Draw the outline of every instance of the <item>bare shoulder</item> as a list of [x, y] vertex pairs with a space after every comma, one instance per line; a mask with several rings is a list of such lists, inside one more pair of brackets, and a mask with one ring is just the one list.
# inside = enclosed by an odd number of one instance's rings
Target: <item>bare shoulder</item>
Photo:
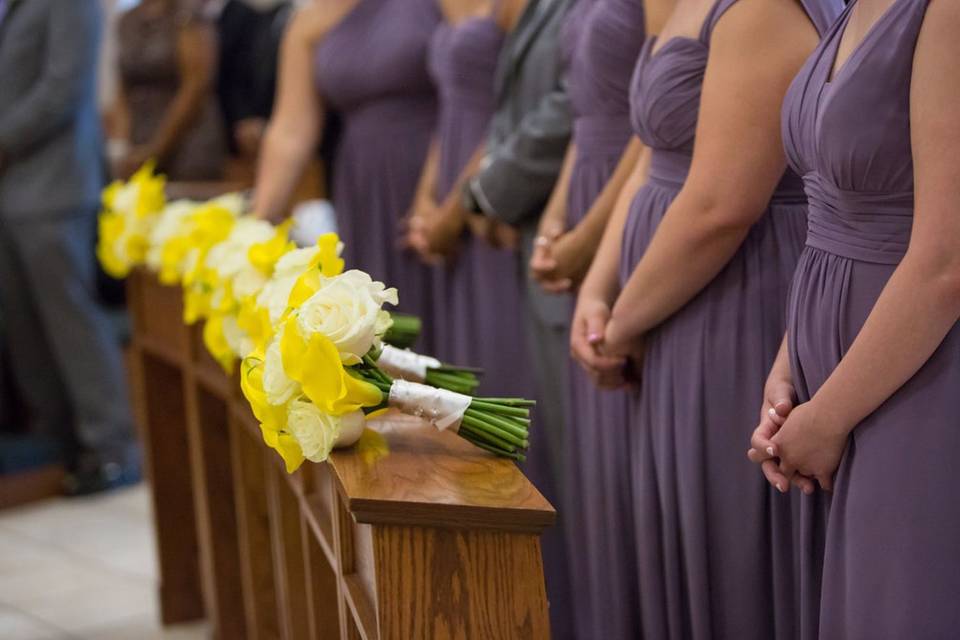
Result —
[[817, 30], [799, 0], [739, 0], [721, 17], [714, 30], [712, 42], [734, 46], [745, 54], [770, 56], [772, 61], [805, 57], [817, 46], [819, 39]]
[[314, 0], [299, 7], [291, 19], [287, 34], [288, 38], [304, 43], [316, 44], [333, 28], [351, 12], [361, 0]]

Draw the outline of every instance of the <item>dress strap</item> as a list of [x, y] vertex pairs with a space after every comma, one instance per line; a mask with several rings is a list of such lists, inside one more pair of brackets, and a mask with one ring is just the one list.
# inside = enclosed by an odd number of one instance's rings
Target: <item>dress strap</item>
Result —
[[[845, 8], [843, 0], [800, 0], [801, 4], [822, 37], [829, 29]], [[701, 29], [700, 40], [705, 44], [709, 42], [710, 36], [718, 21], [727, 10], [737, 2], [737, 0], [717, 0], [708, 14]]]

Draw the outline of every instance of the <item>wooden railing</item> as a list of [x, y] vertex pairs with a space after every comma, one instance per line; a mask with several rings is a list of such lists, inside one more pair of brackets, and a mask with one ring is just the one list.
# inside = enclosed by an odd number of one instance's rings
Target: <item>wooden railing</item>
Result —
[[206, 617], [220, 640], [327, 638], [382, 640], [462, 638], [547, 639], [549, 628], [539, 535], [555, 519], [554, 509], [511, 462], [490, 456], [462, 440], [407, 417], [389, 415], [374, 422], [354, 448], [334, 452], [328, 464], [307, 463], [294, 475], [286, 475], [279, 457], [265, 446], [236, 380], [228, 378], [202, 347], [199, 329], [183, 326], [180, 290], [162, 286], [147, 272], [136, 272], [129, 280], [129, 302], [134, 321], [133, 373], [136, 404], [145, 435], [145, 450], [151, 481], [159, 557], [161, 613], [166, 623]]

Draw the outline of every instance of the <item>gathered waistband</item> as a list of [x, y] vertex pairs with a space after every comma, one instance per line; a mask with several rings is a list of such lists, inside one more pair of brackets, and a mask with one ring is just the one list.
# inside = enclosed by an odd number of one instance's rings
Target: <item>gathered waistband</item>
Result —
[[898, 264], [905, 254], [910, 240], [913, 219], [914, 201], [913, 191], [897, 192], [864, 192], [844, 190], [824, 182], [817, 173], [804, 176], [804, 185], [809, 201], [807, 245], [839, 256], [862, 261], [883, 264]]

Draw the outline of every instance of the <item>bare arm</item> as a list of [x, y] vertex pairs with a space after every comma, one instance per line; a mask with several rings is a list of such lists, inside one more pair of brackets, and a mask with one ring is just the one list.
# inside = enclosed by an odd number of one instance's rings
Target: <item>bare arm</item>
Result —
[[576, 162], [577, 152], [576, 145], [572, 140], [567, 148], [560, 174], [541, 216], [538, 231], [539, 235], [549, 238], [556, 238], [566, 227], [567, 207], [572, 171]]
[[566, 291], [580, 283], [588, 270], [597, 250], [622, 188], [630, 176], [639, 156], [643, 144], [636, 138], [631, 138], [622, 155], [613, 173], [583, 219], [574, 227], [555, 240], [549, 248], [549, 254], [533, 266], [534, 274], [548, 291]]
[[323, 125], [324, 111], [322, 102], [313, 80], [313, 50], [322, 28], [322, 9], [318, 3], [312, 3], [296, 14], [292, 19], [281, 45], [279, 78], [276, 105], [265, 134], [259, 162], [254, 199], [254, 210], [259, 217], [276, 221], [283, 217], [290, 198], [307, 164], [318, 144]]
[[786, 474], [796, 472], [815, 477], [828, 489], [849, 433], [901, 387], [927, 362], [960, 318], [960, 220], [956, 206], [960, 199], [960, 166], [956, 161], [956, 149], [960, 141], [960, 123], [957, 119], [955, 106], [960, 100], [960, 79], [955, 64], [960, 48], [956, 34], [960, 26], [960, 8], [955, 3], [933, 0], [929, 5], [916, 47], [911, 85], [911, 127], [915, 180], [915, 209], [910, 243], [906, 254], [887, 283], [848, 352], [809, 403], [796, 407], [774, 439]]
[[705, 77], [692, 166], [686, 183], [668, 210], [641, 262], [637, 265], [615, 306], [607, 337], [610, 344], [625, 348], [687, 303], [720, 272], [742, 244], [752, 225], [762, 216], [786, 166], [780, 135], [780, 114], [783, 97], [794, 76], [817, 43], [817, 33], [793, 0], [744, 0], [729, 10], [715, 30]]
[[624, 381], [622, 374], [625, 357], [609, 357], [604, 354], [603, 338], [610, 315], [610, 309], [619, 291], [619, 274], [622, 238], [634, 196], [645, 183], [649, 162], [649, 150], [641, 147], [640, 155], [630, 175], [619, 194], [610, 219], [602, 238], [599, 248], [579, 293], [571, 329], [571, 352], [585, 370], [592, 375], [598, 384], [610, 387], [622, 385]]
[[209, 97], [216, 66], [216, 36], [212, 26], [194, 21], [183, 26], [178, 35], [178, 45], [177, 49], [181, 81], [177, 92], [153, 136], [142, 152], [143, 156], [155, 158], [161, 162], [175, 151], [182, 138], [200, 115]]

